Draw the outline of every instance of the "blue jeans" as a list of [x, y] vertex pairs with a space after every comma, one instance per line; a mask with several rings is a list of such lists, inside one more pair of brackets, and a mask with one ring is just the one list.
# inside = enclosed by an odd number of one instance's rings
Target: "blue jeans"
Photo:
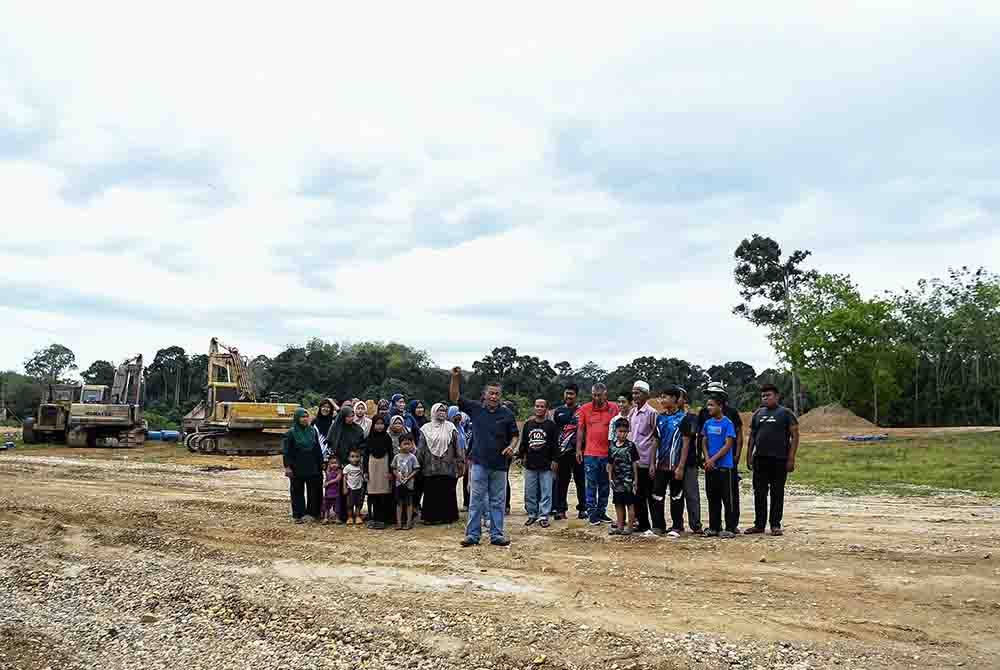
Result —
[[478, 543], [480, 539], [482, 518], [489, 514], [491, 541], [503, 539], [503, 531], [507, 478], [507, 470], [491, 469], [475, 463], [471, 463], [470, 501], [466, 537], [470, 541]]
[[552, 511], [553, 472], [547, 468], [543, 470], [536, 470], [524, 469], [524, 486], [525, 508], [529, 518], [548, 519]]
[[606, 514], [610, 490], [610, 484], [607, 472], [608, 457], [584, 456], [584, 463], [586, 479], [586, 497], [588, 514], [590, 521], [596, 521]]

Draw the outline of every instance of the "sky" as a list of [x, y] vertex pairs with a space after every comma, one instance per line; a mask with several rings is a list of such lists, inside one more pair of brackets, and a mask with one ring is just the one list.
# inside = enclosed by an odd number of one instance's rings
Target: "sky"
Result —
[[733, 273], [735, 247], [754, 232], [776, 238], [785, 250], [808, 249], [816, 270], [849, 273], [867, 294], [900, 289], [959, 266], [1000, 268], [1000, 2], [801, 3], [506, 3], [485, 8], [469, 3], [332, 3], [307, 10], [296, 2], [253, 11], [245, 4], [168, 2], [162, 6], [0, 1], [0, 330], [0, 369], [19, 369], [34, 350], [56, 341], [74, 350], [82, 370], [95, 359], [115, 360], [173, 345], [204, 354], [213, 335], [253, 356], [307, 341], [398, 341], [427, 350], [440, 367], [467, 366], [497, 345], [556, 361], [617, 365], [643, 355], [683, 358], [702, 365], [742, 359], [761, 369], [776, 362], [764, 333], [730, 313], [739, 300]]

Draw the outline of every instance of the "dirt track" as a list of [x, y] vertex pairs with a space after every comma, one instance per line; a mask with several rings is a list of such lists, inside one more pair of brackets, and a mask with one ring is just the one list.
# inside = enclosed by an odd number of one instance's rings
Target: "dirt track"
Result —
[[[613, 539], [576, 521], [525, 531], [516, 481], [511, 547], [459, 549], [460, 528], [422, 528], [405, 532], [290, 525], [284, 480], [268, 459], [215, 460], [181, 456], [170, 463], [147, 463], [141, 456], [114, 451], [51, 449], [0, 455], [0, 606], [4, 622], [0, 645], [0, 667], [234, 667], [477, 667], [710, 668], [936, 667], [995, 668], [1000, 646], [1000, 513], [995, 500], [968, 496], [918, 498], [791, 496], [786, 505], [786, 537], [729, 540]], [[235, 462], [237, 471], [202, 472], [200, 466]], [[744, 521], [751, 510], [748, 485], [744, 487]]]

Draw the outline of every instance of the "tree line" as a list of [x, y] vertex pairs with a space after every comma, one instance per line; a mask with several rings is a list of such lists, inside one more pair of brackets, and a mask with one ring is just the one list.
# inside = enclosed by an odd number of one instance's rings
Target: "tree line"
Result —
[[[710, 380], [723, 381], [729, 389], [732, 403], [744, 411], [757, 407], [757, 388], [764, 382], [774, 383], [798, 413], [834, 401], [881, 425], [1000, 425], [1000, 277], [983, 269], [955, 268], [947, 277], [922, 280], [909, 290], [865, 297], [848, 275], [824, 273], [804, 266], [812, 253], [801, 249], [785, 255], [776, 240], [756, 235], [742, 241], [734, 251], [734, 272], [742, 301], [733, 308], [734, 313], [767, 330], [781, 365], [759, 372], [742, 360], [703, 366], [673, 357], [643, 356], [609, 371], [591, 360], [577, 366], [566, 360], [553, 362], [500, 345], [474, 362], [467, 383], [473, 389], [492, 379], [500, 381], [521, 415], [527, 414], [535, 397], [558, 402], [567, 383], [578, 383], [585, 400], [594, 382], [606, 382], [612, 396], [628, 393], [634, 380], [645, 379], [655, 391], [675, 383], [687, 388], [695, 405], [702, 401], [701, 388]], [[274, 357], [259, 355], [249, 361], [260, 398], [275, 393], [280, 399], [313, 407], [324, 397], [378, 399], [397, 393], [431, 402], [447, 397], [449, 375], [424, 351], [394, 342], [331, 343], [315, 337], [301, 345], [290, 345]], [[180, 346], [159, 349], [145, 371], [147, 417], [164, 428], [179, 425], [181, 417], [205, 396], [207, 355], [188, 353]], [[9, 371], [0, 376], [6, 407], [22, 417], [39, 403], [46, 383], [69, 379], [78, 369], [74, 352], [59, 343], [37, 351], [24, 363], [24, 373]], [[79, 374], [85, 383], [111, 384], [115, 369], [110, 361], [97, 360]]]

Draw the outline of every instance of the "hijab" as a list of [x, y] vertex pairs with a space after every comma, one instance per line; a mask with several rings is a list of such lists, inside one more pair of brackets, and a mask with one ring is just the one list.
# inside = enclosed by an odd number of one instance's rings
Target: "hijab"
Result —
[[[397, 414], [390, 418], [385, 432], [389, 435], [394, 453], [398, 452], [400, 439], [406, 432], [405, 422], [402, 415]], [[398, 433], [391, 432], [391, 426], [396, 423], [398, 423], [403, 426], [403, 430]]]
[[333, 452], [338, 454], [338, 458], [343, 459], [343, 455], [339, 451], [341, 440], [345, 433], [357, 431], [361, 434], [358, 442], [363, 441], [363, 432], [360, 427], [355, 424], [347, 425], [344, 417], [355, 414], [353, 408], [345, 404], [341, 409], [331, 427], [327, 437], [328, 448]]
[[[325, 439], [329, 432], [330, 428], [336, 417], [337, 411], [333, 400], [329, 398], [325, 398], [319, 404], [319, 408], [317, 414], [313, 420], [312, 424]], [[331, 411], [328, 416], [324, 416], [320, 410], [325, 405], [329, 405]]]
[[311, 450], [315, 444], [315, 435], [311, 427], [303, 427], [300, 423], [300, 419], [305, 416], [308, 416], [308, 411], [301, 407], [297, 407], [293, 414], [293, 421], [292, 426], [288, 434], [291, 443], [298, 449], [305, 451]]
[[407, 405], [404, 417], [407, 430], [416, 436], [417, 433], [423, 425], [415, 414], [416, 408], [420, 401], [418, 400], [411, 400]]
[[431, 418], [421, 431], [429, 450], [433, 456], [438, 458], [443, 457], [450, 447], [452, 439], [457, 429], [454, 424], [446, 419], [438, 418], [438, 411], [447, 408], [443, 403], [436, 403], [431, 409]]
[[378, 459], [383, 458], [392, 451], [394, 445], [393, 440], [388, 431], [387, 427], [380, 432], [374, 429], [375, 422], [385, 423], [383, 419], [377, 416], [374, 420], [370, 420], [372, 428], [368, 436], [367, 445], [369, 457]]
[[465, 414], [461, 412], [457, 406], [450, 406], [448, 409], [448, 420], [453, 423], [455, 415], [461, 417], [457, 427], [458, 431], [458, 444], [461, 449], [467, 453], [468, 451], [468, 447], [465, 427], [467, 418]]
[[382, 416], [387, 423], [389, 419], [391, 405], [389, 400], [383, 398], [378, 401], [376, 413]]
[[[416, 426], [419, 430], [430, 421], [429, 417], [427, 415], [426, 405], [420, 400], [412, 400], [408, 405], [408, 412], [413, 418]], [[417, 407], [424, 406], [425, 412], [423, 416], [417, 415]]]
[[[372, 421], [367, 414], [367, 407], [366, 402], [358, 400], [353, 406], [353, 410], [355, 415], [355, 423], [361, 427], [366, 437], [369, 435], [372, 425]], [[358, 409], [361, 408], [361, 418], [358, 417]]]

